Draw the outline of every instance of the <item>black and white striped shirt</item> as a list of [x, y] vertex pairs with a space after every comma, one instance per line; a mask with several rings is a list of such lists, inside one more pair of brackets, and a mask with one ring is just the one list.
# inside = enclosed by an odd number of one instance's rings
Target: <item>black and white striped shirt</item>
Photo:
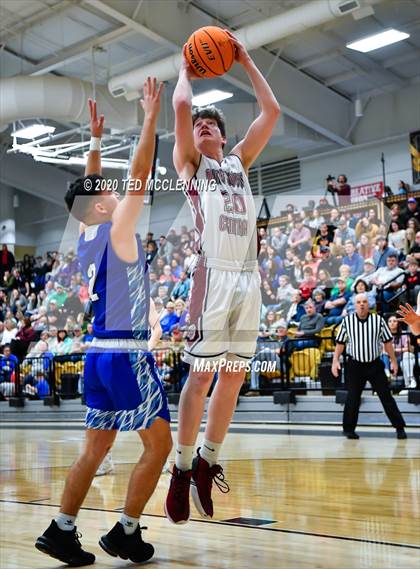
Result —
[[391, 331], [383, 318], [377, 314], [369, 314], [365, 320], [360, 319], [355, 313], [345, 317], [341, 324], [340, 328], [337, 335], [336, 342], [342, 344], [347, 343], [347, 353], [354, 359], [362, 363], [372, 362], [381, 356], [381, 343], [390, 341], [393, 337]]

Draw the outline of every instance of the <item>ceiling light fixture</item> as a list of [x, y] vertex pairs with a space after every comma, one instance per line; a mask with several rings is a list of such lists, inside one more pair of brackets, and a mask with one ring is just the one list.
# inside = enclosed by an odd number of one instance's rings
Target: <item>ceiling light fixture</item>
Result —
[[347, 48], [361, 52], [366, 53], [409, 38], [410, 34], [393, 29], [388, 30], [372, 35], [353, 42], [346, 44]]
[[192, 98], [192, 102], [193, 106], [199, 107], [209, 105], [233, 97], [233, 93], [223, 91], [216, 89], [214, 89], [203, 93]]

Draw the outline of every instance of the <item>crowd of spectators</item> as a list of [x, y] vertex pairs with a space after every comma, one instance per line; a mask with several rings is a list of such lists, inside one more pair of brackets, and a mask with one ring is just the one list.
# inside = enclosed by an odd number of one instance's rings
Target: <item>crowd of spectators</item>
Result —
[[[317, 204], [313, 201], [299, 210], [290, 203], [277, 226], [259, 229], [259, 267], [262, 284], [262, 301], [260, 339], [277, 338], [284, 331], [294, 330], [301, 343], [296, 349], [309, 345], [305, 337], [318, 333], [323, 327], [337, 325], [346, 314], [354, 313], [354, 299], [357, 292], [367, 292], [371, 308], [379, 307], [383, 312], [392, 312], [396, 303], [405, 300], [414, 305], [420, 288], [420, 208], [415, 198], [409, 198], [404, 205], [394, 204], [390, 210], [391, 220], [386, 223], [377, 218], [377, 208], [341, 212], [324, 197]], [[4, 244], [0, 256], [0, 355], [0, 383], [9, 382], [13, 373], [13, 366], [27, 358], [82, 354], [92, 340], [92, 325], [85, 316], [89, 298], [88, 284], [83, 278], [77, 257], [72, 249], [65, 254], [56, 251], [35, 257], [25, 255], [22, 261], [17, 262]], [[189, 322], [189, 295], [191, 283], [191, 270], [194, 262], [195, 232], [183, 226], [179, 232], [172, 228], [168, 235], [155, 239], [152, 233], [147, 234], [144, 244], [150, 277], [150, 294], [155, 303], [163, 333], [162, 345], [181, 347]], [[26, 383], [34, 388], [45, 378], [41, 373]], [[4, 360], [9, 353], [15, 358]]]

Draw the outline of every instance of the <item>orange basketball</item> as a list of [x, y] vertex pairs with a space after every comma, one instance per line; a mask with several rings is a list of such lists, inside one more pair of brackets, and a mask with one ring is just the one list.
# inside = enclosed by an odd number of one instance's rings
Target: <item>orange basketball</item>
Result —
[[214, 26], [208, 26], [196, 30], [190, 37], [187, 42], [186, 56], [191, 67], [196, 75], [201, 78], [208, 78], [220, 76], [227, 72], [233, 64], [235, 55], [235, 47], [226, 32], [221, 28]]

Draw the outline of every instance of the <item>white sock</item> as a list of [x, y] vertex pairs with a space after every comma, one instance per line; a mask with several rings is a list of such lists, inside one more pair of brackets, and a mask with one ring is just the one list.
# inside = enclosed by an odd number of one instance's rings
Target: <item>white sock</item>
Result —
[[191, 469], [192, 467], [193, 454], [194, 450], [194, 445], [188, 446], [190, 445], [182, 445], [178, 443], [176, 447], [176, 454], [175, 463], [177, 468], [182, 471], [186, 471]]
[[76, 516], [72, 516], [64, 513], [59, 512], [57, 516], [56, 515], [55, 520], [59, 528], [60, 529], [66, 531], [71, 531], [74, 529], [75, 525]]
[[200, 456], [208, 462], [210, 466], [212, 466], [217, 463], [219, 453], [222, 443], [215, 443], [209, 440], [204, 439], [200, 449]]
[[132, 535], [136, 531], [137, 527], [139, 524], [139, 519], [137, 518], [132, 517], [128, 516], [123, 512], [120, 519], [120, 523], [121, 523], [124, 529], [125, 534], [128, 535]]

